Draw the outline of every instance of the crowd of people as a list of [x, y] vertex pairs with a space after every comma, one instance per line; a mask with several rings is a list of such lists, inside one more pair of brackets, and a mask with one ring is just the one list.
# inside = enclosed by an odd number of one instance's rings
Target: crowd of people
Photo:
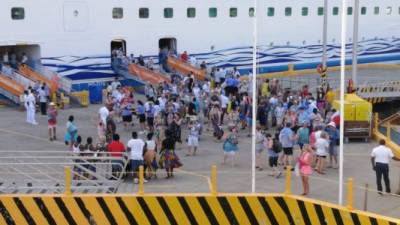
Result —
[[[158, 84], [147, 84], [144, 88], [144, 96], [138, 95], [128, 86], [122, 86], [117, 78], [106, 86], [103, 106], [98, 110], [97, 127], [98, 144], [93, 144], [93, 137], [88, 137], [84, 145], [73, 116], [68, 117], [67, 130], [64, 140], [75, 154], [84, 156], [91, 152], [107, 152], [112, 158], [112, 178], [133, 176], [134, 182], [138, 183], [138, 171], [140, 166], [144, 166], [145, 174], [145, 182], [157, 177], [157, 169], [165, 169], [166, 178], [174, 178], [174, 169], [181, 167], [187, 157], [194, 157], [200, 153], [202, 141], [210, 132], [218, 148], [222, 149], [221, 164], [234, 167], [237, 163], [236, 156], [242, 139], [251, 137], [252, 125], [256, 125], [256, 169], [261, 171], [267, 169], [270, 176], [280, 179], [285, 169], [290, 168], [301, 176], [303, 184], [303, 196], [310, 193], [309, 177], [314, 171], [324, 176], [327, 169], [338, 169], [337, 147], [339, 140], [340, 115], [332, 106], [335, 94], [324, 81], [315, 91], [304, 85], [298, 90], [291, 90], [282, 86], [278, 79], [257, 79], [257, 89], [253, 90], [251, 83], [251, 71], [248, 71], [248, 76], [242, 74], [235, 68], [212, 68], [208, 70], [204, 62], [201, 67], [209, 72], [205, 80], [197, 80], [193, 73], [181, 74], [174, 71], [167, 74], [172, 82], [162, 82]], [[51, 102], [49, 110], [45, 108], [49, 102], [46, 98], [46, 85], [33, 89], [27, 94], [27, 111], [35, 99], [34, 95], [38, 96], [40, 102], [46, 102], [41, 109], [42, 114], [48, 114], [50, 140], [56, 140], [57, 111]], [[131, 138], [125, 145], [116, 129], [119, 125], [126, 132], [131, 132]], [[185, 146], [185, 158], [181, 159], [175, 151]], [[142, 57], [131, 59], [136, 63], [144, 63]], [[255, 120], [253, 121], [252, 108], [257, 104]], [[185, 51], [181, 56], [181, 60], [189, 60]], [[257, 97], [256, 101], [251, 98], [254, 90]], [[126, 169], [123, 162], [129, 160]], [[116, 57], [121, 53], [115, 51]], [[95, 166], [89, 169], [95, 171]], [[87, 174], [82, 176], [91, 177]]]

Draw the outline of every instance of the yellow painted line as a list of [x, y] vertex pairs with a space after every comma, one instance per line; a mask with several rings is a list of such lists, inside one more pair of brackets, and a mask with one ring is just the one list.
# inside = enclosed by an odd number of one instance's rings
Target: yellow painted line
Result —
[[150, 225], [150, 224], [143, 210], [139, 204], [137, 200], [137, 198], [133, 197], [125, 196], [123, 197], [122, 198], [122, 202], [123, 201], [130, 212], [134, 217], [137, 221], [139, 224], [139, 220], [141, 225]]
[[87, 196], [87, 197], [83, 197], [81, 198], [84, 203], [86, 207], [91, 213], [92, 214], [94, 219], [96, 222], [96, 224], [100, 224], [109, 225], [108, 220], [99, 204], [94, 196]]
[[1, 201], [12, 217], [15, 223], [15, 224], [22, 225], [28, 224], [24, 217], [16, 205], [12, 197], [2, 197]]
[[275, 216], [280, 223], [281, 221], [281, 224], [289, 224], [289, 222], [285, 214], [281, 208], [275, 200], [274, 198], [268, 197], [264, 199], [266, 200], [266, 201], [269, 205], [272, 211], [272, 212]]
[[296, 224], [305, 225], [305, 223], [299, 207], [296, 200], [292, 198], [285, 198], [284, 201], [286, 202], [291, 213], [294, 221]]
[[54, 198], [46, 196], [47, 197], [42, 197], [43, 202], [58, 225], [68, 225], [68, 223], [65, 218], [63, 214], [55, 202]]
[[256, 217], [259, 224], [271, 225], [271, 223], [263, 208], [259, 202], [257, 197], [248, 197], [246, 198], [249, 204], [251, 209]]
[[179, 224], [185, 224], [190, 225], [190, 222], [187, 217], [177, 198], [178, 197], [169, 196], [164, 197], [164, 198], [167, 204], [174, 216], [176, 220]]
[[197, 197], [193, 196], [187, 196], [189, 197], [185, 197], [185, 199], [190, 209], [193, 213], [194, 217], [195, 217], [198, 224], [205, 225], [210, 225], [210, 223], [201, 206], [197, 199]]
[[[214, 214], [219, 224], [230, 224], [229, 221], [225, 215], [225, 214], [217, 199], [218, 198], [212, 197], [207, 197], [205, 198], [209, 205], [211, 210]], [[237, 219], [239, 219], [238, 217]]]
[[235, 216], [236, 216], [237, 220], [239, 223], [240, 224], [246, 224], [251, 225], [249, 220], [247, 216], [242, 208], [242, 207], [237, 197], [227, 197], [227, 199]]
[[74, 219], [79, 225], [89, 225], [88, 221], [87, 220], [80, 209], [73, 197], [74, 196], [69, 196], [67, 197], [62, 197], [61, 199], [64, 203], [66, 207], [69, 211], [71, 215]]
[[[212, 189], [212, 187], [211, 181], [210, 177], [203, 175], [197, 172], [190, 171], [186, 171], [181, 169], [176, 169], [177, 172], [185, 173], [191, 175], [200, 177], [206, 179], [209, 187], [210, 193]], [[206, 172], [211, 172], [209, 171], [208, 171]]]
[[159, 225], [160, 224], [170, 224], [170, 223], [159, 203], [156, 197], [151, 196], [147, 196], [143, 198], [144, 200], [147, 204], [155, 218]]
[[103, 198], [111, 212], [117, 223], [118, 224], [130, 224], [128, 220], [128, 218], [126, 218], [115, 197], [113, 196], [106, 196]]
[[48, 224], [46, 217], [45, 219], [42, 213], [34, 201], [32, 197], [23, 197], [25, 198], [21, 198], [21, 200], [23, 204], [32, 217], [36, 224], [44, 225]]

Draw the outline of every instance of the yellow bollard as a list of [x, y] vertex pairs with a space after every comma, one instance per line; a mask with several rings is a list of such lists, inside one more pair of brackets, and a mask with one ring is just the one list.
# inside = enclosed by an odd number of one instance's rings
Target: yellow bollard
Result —
[[391, 140], [391, 124], [389, 123], [388, 122], [386, 135], [387, 141], [388, 142], [392, 141]]
[[213, 195], [217, 195], [217, 168], [214, 164], [211, 168], [211, 194]]
[[65, 166], [67, 167], [64, 167], [65, 175], [65, 190], [64, 194], [67, 195], [71, 195], [71, 168], [69, 166]]
[[285, 194], [291, 194], [291, 168], [292, 168], [291, 166], [287, 166], [286, 169], [286, 180], [285, 185], [286, 183], [285, 188]]
[[347, 208], [350, 210], [354, 209], [353, 208], [353, 180], [354, 179], [350, 178], [348, 180], [347, 186], [348, 190], [347, 195]]
[[145, 167], [141, 166], [139, 168], [139, 181], [138, 194], [140, 195], [144, 194], [144, 168]]

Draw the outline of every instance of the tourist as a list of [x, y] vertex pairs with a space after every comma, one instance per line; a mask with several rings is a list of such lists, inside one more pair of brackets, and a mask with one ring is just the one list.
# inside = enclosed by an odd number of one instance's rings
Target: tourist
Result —
[[157, 164], [156, 158], [157, 148], [157, 144], [155, 140], [153, 140], [153, 133], [148, 133], [147, 135], [147, 139], [145, 142], [144, 164], [144, 170], [146, 175], [146, 179], [148, 179], [157, 178], [156, 171], [158, 167]]
[[312, 148], [309, 144], [305, 144], [300, 156], [298, 160], [299, 164], [300, 175], [301, 175], [303, 187], [303, 194], [304, 196], [309, 194], [309, 177], [312, 173], [312, 168], [311, 166], [313, 155], [312, 151], [313, 152]]
[[192, 117], [190, 122], [188, 126], [189, 132], [187, 140], [188, 144], [188, 151], [186, 155], [187, 156], [195, 156], [199, 145], [200, 126], [201, 125], [197, 122], [197, 118], [196, 117]]
[[68, 121], [66, 125], [67, 131], [65, 135], [64, 141], [65, 139], [65, 144], [70, 146], [71, 148], [74, 143], [78, 135], [78, 131], [77, 127], [74, 122], [74, 116], [70, 115], [68, 118]]
[[113, 141], [109, 144], [107, 146], [107, 150], [113, 158], [111, 161], [112, 169], [112, 179], [114, 179], [118, 178], [120, 174], [123, 170], [123, 154], [126, 150], [124, 144], [120, 141], [120, 137], [118, 134], [114, 134], [113, 137]]
[[137, 101], [138, 105], [136, 109], [136, 112], [139, 119], [140, 129], [141, 129], [139, 133], [144, 133], [146, 129], [146, 124], [145, 126], [146, 118], [146, 111], [143, 102], [140, 100]]
[[[127, 146], [127, 148], [130, 153], [130, 161], [132, 173], [133, 173], [134, 183], [137, 184], [139, 180], [138, 173], [140, 165], [141, 166], [143, 166], [143, 153], [145, 144], [142, 139], [138, 138], [138, 135], [136, 131], [132, 132], [132, 138], [128, 141]], [[145, 180], [144, 178], [144, 182], [147, 182], [146, 178]]]
[[286, 166], [290, 166], [292, 163], [293, 150], [295, 137], [294, 138], [294, 134], [291, 128], [291, 123], [286, 123], [285, 128], [283, 128], [280, 132], [279, 137], [279, 141], [281, 142], [283, 150], [283, 162], [286, 169]]
[[105, 104], [104, 106], [99, 109], [98, 113], [98, 117], [100, 121], [104, 126], [104, 128], [106, 128], [105, 126], [107, 122], [107, 119], [110, 114], [110, 110], [109, 109], [111, 108], [109, 104]]
[[47, 102], [48, 100], [47, 95], [45, 90], [45, 86], [41, 86], [38, 91], [38, 94], [40, 106], [41, 115], [46, 115], [47, 113]]
[[339, 139], [339, 131], [337, 130], [334, 122], [330, 122], [325, 129], [329, 137], [329, 168], [333, 168], [336, 169], [337, 167], [337, 150], [336, 146]]
[[223, 138], [224, 140], [223, 147], [224, 155], [222, 164], [224, 165], [229, 157], [231, 158], [231, 165], [232, 167], [235, 166], [235, 157], [236, 153], [239, 149], [238, 144], [239, 143], [238, 136], [238, 132], [236, 126], [232, 124], [229, 124], [228, 127], [228, 131], [226, 134], [225, 133]]
[[166, 178], [168, 179], [174, 177], [174, 168], [178, 168], [182, 166], [182, 164], [179, 159], [175, 152], [175, 140], [174, 135], [170, 130], [166, 130], [165, 133], [165, 138], [162, 142], [162, 144], [160, 152], [160, 162], [159, 164], [166, 169], [167, 176]]
[[76, 136], [76, 141], [71, 141], [72, 144], [71, 145], [72, 154], [74, 157], [73, 162], [74, 160], [74, 165], [73, 169], [74, 173], [73, 180], [81, 180], [82, 178], [82, 174], [83, 170], [81, 168], [83, 162], [84, 161], [80, 159], [81, 157], [80, 153], [84, 150], [84, 146], [82, 144], [82, 137], [80, 136]]
[[24, 103], [27, 114], [27, 123], [34, 125], [38, 125], [35, 118], [36, 108], [36, 101], [35, 97], [32, 92], [32, 89], [28, 88], [28, 91], [25, 91], [24, 94]]
[[386, 146], [386, 143], [384, 139], [379, 140], [379, 146], [374, 148], [372, 151], [371, 156], [371, 161], [373, 170], [376, 172], [376, 179], [378, 192], [381, 196], [382, 194], [382, 185], [381, 181], [383, 175], [383, 177], [385, 184], [386, 189], [386, 193], [391, 193], [389, 174], [389, 164], [391, 159], [395, 160], [396, 161], [400, 161], [400, 159], [394, 156], [394, 155], [391, 149]]
[[58, 112], [56, 108], [54, 103], [52, 101], [49, 105], [49, 108], [47, 112], [48, 118], [48, 132], [50, 141], [57, 140], [56, 133], [57, 120]]
[[129, 127], [132, 126], [132, 111], [133, 107], [131, 102], [130, 101], [126, 101], [122, 106], [122, 110], [121, 114], [122, 116], [122, 120], [124, 124], [124, 129], [127, 130], [128, 130]]
[[325, 132], [321, 132], [321, 134], [319, 138], [317, 136], [315, 144], [317, 158], [316, 171], [320, 174], [325, 174], [324, 170], [325, 164], [325, 160], [328, 154], [329, 147], [329, 143], [328, 134]]
[[274, 136], [276, 137], [273, 137], [269, 134], [266, 135], [266, 139], [267, 139], [266, 143], [268, 151], [268, 159], [269, 165], [271, 168], [271, 172], [268, 174], [277, 178], [279, 178], [280, 177], [282, 173], [279, 169], [278, 167], [278, 163], [279, 155], [282, 150], [282, 146], [280, 142], [279, 141], [279, 135], [278, 133]]
[[308, 123], [307, 122], [303, 122], [301, 127], [297, 130], [297, 141], [301, 150], [302, 150], [305, 144], [309, 144], [309, 140], [310, 132], [308, 127]]
[[256, 169], [261, 170], [259, 171], [263, 170], [262, 161], [262, 153], [264, 149], [265, 143], [267, 141], [263, 134], [260, 126], [257, 126], [256, 129], [256, 149]]

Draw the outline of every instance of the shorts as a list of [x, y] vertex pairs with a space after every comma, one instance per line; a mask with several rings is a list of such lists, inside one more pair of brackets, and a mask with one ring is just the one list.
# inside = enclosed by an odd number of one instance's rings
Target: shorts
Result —
[[269, 166], [272, 167], [277, 167], [278, 165], [278, 156], [273, 156], [275, 157], [269, 157]]
[[337, 149], [335, 145], [337, 144], [335, 143], [331, 143], [329, 146], [329, 155], [337, 156]]
[[193, 136], [189, 135], [188, 140], [188, 146], [191, 146], [198, 147], [199, 143], [198, 141], [198, 137]]
[[144, 123], [146, 120], [145, 114], [139, 114], [139, 121], [140, 123]]
[[287, 148], [283, 148], [284, 155], [293, 155], [293, 147], [289, 147]]
[[317, 155], [317, 158], [321, 158], [325, 159], [326, 157], [326, 155]]
[[149, 127], [153, 127], [154, 125], [154, 117], [148, 117], [147, 119], [147, 123]]
[[265, 149], [264, 148], [263, 144], [256, 144], [256, 153], [261, 154], [259, 153], [263, 153], [261, 152]]
[[252, 118], [248, 117], [247, 117], [246, 121], [247, 119], [247, 124], [248, 126], [252, 126]]
[[123, 122], [132, 122], [132, 115], [128, 115], [126, 116], [122, 116], [122, 118]]
[[143, 164], [143, 160], [131, 160], [131, 170], [134, 171], [138, 171], [140, 166], [144, 165]]

